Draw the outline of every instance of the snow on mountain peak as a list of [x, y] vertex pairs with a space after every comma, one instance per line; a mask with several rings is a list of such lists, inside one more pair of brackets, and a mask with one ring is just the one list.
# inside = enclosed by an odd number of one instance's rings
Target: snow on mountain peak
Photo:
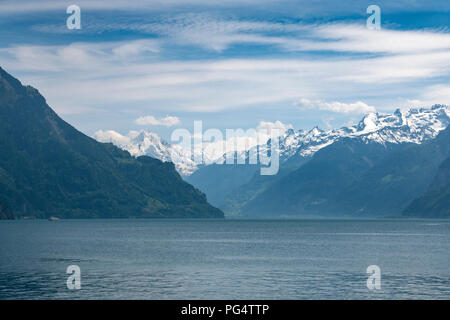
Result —
[[280, 154], [282, 158], [287, 159], [296, 154], [303, 156], [308, 156], [312, 155], [319, 150], [331, 144], [338, 139], [343, 137], [354, 138], [358, 137], [365, 141], [372, 141], [383, 144], [388, 143], [420, 143], [425, 140], [433, 138], [450, 124], [450, 107], [443, 105], [436, 105], [431, 108], [411, 109], [407, 111], [402, 111], [398, 108], [393, 114], [379, 113], [368, 113], [357, 125], [324, 131], [316, 127], [306, 134], [302, 131], [292, 132], [288, 131], [282, 139], [280, 143]]
[[[433, 138], [450, 124], [450, 107], [443, 105], [435, 105], [431, 108], [410, 109], [406, 111], [396, 110], [393, 114], [379, 113], [368, 113], [357, 125], [324, 131], [316, 126], [309, 131], [288, 129], [280, 138], [279, 151], [282, 162], [295, 155], [304, 156], [311, 156], [319, 150], [333, 143], [339, 138], [358, 138], [366, 142], [372, 141], [383, 144], [390, 143], [421, 143], [426, 140]], [[177, 144], [169, 144], [155, 133], [147, 131], [132, 131], [125, 137], [114, 131], [103, 131], [99, 130], [93, 136], [101, 142], [111, 142], [135, 156], [147, 155], [161, 160], [174, 162], [176, 169], [183, 175], [190, 175], [198, 169], [198, 165], [193, 161], [192, 156], [194, 152], [201, 152], [201, 150], [188, 150]], [[237, 157], [244, 159], [251, 153], [257, 152], [258, 148], [263, 152], [267, 151], [268, 145], [264, 143], [253, 147], [247, 152], [242, 150], [237, 152]], [[203, 154], [204, 159], [209, 163], [224, 162], [225, 155], [213, 160], [209, 154]]]
[[178, 172], [183, 175], [191, 175], [197, 168], [197, 166], [191, 158], [191, 151], [185, 149], [179, 145], [175, 144], [172, 145], [168, 143], [155, 133], [148, 131], [130, 131], [126, 137], [112, 130], [105, 131], [99, 130], [94, 134], [94, 138], [101, 142], [110, 142], [127, 151], [132, 155], [137, 157], [138, 156], [146, 155], [160, 160], [165, 162], [170, 161], [174, 163]]
[[378, 113], [369, 113], [362, 119], [358, 125], [357, 130], [362, 133], [372, 132], [376, 130], [377, 130], [378, 127], [380, 123], [378, 115]]
[[319, 128], [316, 125], [314, 128], [309, 131], [309, 134], [312, 136], [317, 137], [315, 136], [320, 136], [324, 131]]

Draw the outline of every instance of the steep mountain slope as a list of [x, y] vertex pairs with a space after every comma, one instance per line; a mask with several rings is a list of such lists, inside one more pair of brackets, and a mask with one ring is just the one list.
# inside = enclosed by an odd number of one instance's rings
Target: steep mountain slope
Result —
[[450, 158], [447, 158], [440, 166], [432, 184], [429, 187], [426, 192], [412, 201], [404, 211], [403, 214], [410, 217], [433, 218], [450, 218]]
[[344, 215], [334, 205], [339, 201], [338, 194], [344, 189], [349, 187], [361, 177], [363, 173], [390, 151], [393, 146], [389, 145], [388, 147], [378, 143], [372, 142], [365, 143], [359, 139], [342, 138], [326, 148], [320, 150], [306, 163], [298, 169], [288, 174], [273, 184], [242, 208], [244, 215], [259, 216], [315, 215]]
[[0, 201], [0, 220], [3, 219], [14, 219], [14, 216], [9, 208], [4, 203]]
[[[392, 114], [371, 113], [367, 115], [356, 125], [328, 131], [323, 131], [316, 127], [309, 131], [298, 130], [300, 131], [289, 130], [281, 137], [279, 150], [280, 154], [280, 172], [275, 176], [260, 176], [257, 171], [249, 182], [242, 181], [241, 185], [225, 194], [223, 200], [213, 202], [229, 215], [244, 214], [243, 208], [252, 200], [262, 193], [272, 184], [279, 180], [284, 176], [297, 169], [305, 163], [318, 151], [331, 145], [337, 141], [345, 138], [358, 140], [364, 143], [372, 142], [384, 145], [418, 144], [433, 138], [450, 123], [450, 112], [447, 106], [436, 105], [429, 109], [414, 109], [404, 112], [397, 110]], [[192, 177], [199, 176], [204, 177], [203, 181], [198, 179], [192, 180], [192, 183], [207, 194], [214, 194], [222, 185], [214, 184], [208, 185], [208, 181], [214, 175], [210, 170], [208, 176], [202, 173], [207, 168], [201, 168], [192, 175]], [[230, 170], [228, 180], [235, 173], [237, 178], [243, 173]]]
[[305, 164], [295, 171], [278, 181], [245, 206], [242, 211], [250, 215], [256, 216], [267, 215], [274, 216], [285, 215], [356, 216], [360, 217], [371, 216], [387, 216], [398, 215], [412, 199], [423, 192], [429, 184], [441, 161], [450, 155], [449, 129], [445, 129], [436, 139], [428, 141], [420, 145], [410, 143], [406, 144], [380, 143], [365, 140], [361, 137], [356, 139], [343, 138], [316, 153], [309, 162]]
[[[241, 183], [237, 187], [228, 189], [228, 192], [223, 194], [223, 198], [220, 199], [214, 204], [224, 211], [227, 215], [232, 216], [240, 215], [242, 213], [242, 209], [251, 201], [273, 184], [308, 161], [311, 157], [307, 156], [299, 156], [291, 157], [282, 163], [277, 174], [275, 175], [260, 175], [259, 169], [256, 165], [254, 174], [248, 182], [240, 180]], [[197, 185], [195, 181], [191, 182], [201, 190], [205, 190], [202, 185]], [[200, 169], [191, 176], [191, 177], [196, 175], [202, 173], [202, 169]], [[218, 187], [213, 185], [209, 192], [216, 189]], [[245, 166], [241, 166], [241, 171], [245, 170]], [[235, 172], [229, 175], [229, 179], [232, 177]]]
[[13, 212], [17, 217], [24, 216], [48, 217], [55, 216], [71, 218], [116, 217], [223, 217], [223, 213], [207, 203], [205, 195], [183, 181], [170, 162], [165, 163], [149, 157], [132, 157], [129, 153], [109, 144], [102, 144], [84, 135], [65, 122], [46, 104], [45, 100], [36, 89], [23, 85], [0, 67], [0, 190], [1, 199]]
[[450, 155], [450, 129], [446, 129], [439, 134], [435, 139], [427, 141], [420, 145], [414, 144], [401, 145], [401, 147], [389, 154], [377, 164], [365, 173], [363, 177], [350, 188], [342, 191], [340, 196], [343, 200], [340, 206], [352, 213], [356, 212], [361, 215], [367, 214], [388, 215], [397, 215], [402, 212], [406, 205], [416, 196], [424, 192], [431, 182], [436, 173], [441, 162]]

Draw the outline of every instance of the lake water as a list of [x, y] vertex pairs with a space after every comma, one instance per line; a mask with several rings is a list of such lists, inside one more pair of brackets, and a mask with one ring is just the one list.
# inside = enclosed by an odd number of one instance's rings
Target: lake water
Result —
[[[55, 221], [36, 220], [32, 221], [0, 221], [0, 299], [266, 299], [450, 299], [450, 221], [408, 220], [333, 221], [329, 220], [260, 221], [240, 220], [67, 220]], [[366, 267], [377, 264], [381, 269], [381, 290], [369, 291], [366, 286]], [[81, 290], [68, 290], [66, 284], [68, 265], [78, 265], [81, 270]]]

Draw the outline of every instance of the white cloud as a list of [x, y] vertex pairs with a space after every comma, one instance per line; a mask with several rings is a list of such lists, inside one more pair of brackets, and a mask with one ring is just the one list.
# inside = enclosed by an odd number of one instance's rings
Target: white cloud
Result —
[[[93, 32], [129, 30], [160, 36], [166, 42], [191, 45], [217, 51], [222, 51], [234, 44], [257, 44], [277, 46], [287, 51], [321, 51], [407, 54], [450, 49], [450, 35], [449, 31], [425, 30], [392, 30], [388, 29], [374, 30], [367, 29], [364, 23], [353, 24], [345, 23], [310, 24], [243, 20], [224, 18], [219, 18], [215, 15], [201, 13], [172, 15], [167, 19], [149, 23], [145, 21], [138, 23], [115, 22], [89, 23], [84, 26], [83, 32]], [[69, 32], [64, 25], [37, 25], [32, 28], [43, 32], [58, 33], [65, 33]], [[92, 6], [95, 2], [90, 1], [88, 6]]]
[[368, 29], [362, 24], [340, 24], [309, 25], [304, 27], [302, 31], [308, 35], [311, 39], [301, 38], [285, 38], [279, 43], [290, 50], [311, 51], [309, 50], [347, 52], [387, 53], [394, 54], [408, 54], [450, 49], [450, 33], [432, 30], [428, 31], [388, 30], [390, 29], [372, 30]]
[[[61, 106], [72, 104], [74, 109], [89, 109], [93, 106], [110, 105], [141, 105], [155, 110], [216, 112], [222, 110], [269, 103], [283, 102], [288, 105], [301, 97], [310, 97], [317, 96], [323, 99], [349, 99], [359, 94], [382, 92], [386, 86], [391, 90], [396, 83], [401, 90], [397, 95], [409, 96], [408, 87], [404, 83], [440, 76], [448, 75], [450, 64], [450, 53], [435, 53], [394, 57], [366, 58], [349, 58], [345, 57], [325, 60], [309, 59], [228, 59], [212, 61], [155, 61], [144, 59], [123, 59], [114, 53], [114, 46], [110, 44], [75, 44], [67, 47], [59, 46], [22, 46], [0, 49], [0, 56], [6, 69], [21, 78], [27, 83], [39, 88], [48, 99], [49, 103], [57, 109]], [[120, 47], [124, 44], [116, 44]]]
[[[130, 112], [197, 112], [216, 112], [232, 109], [276, 104], [290, 106], [304, 96], [314, 102], [320, 98], [320, 108], [337, 112], [350, 113], [371, 111], [373, 107], [358, 101], [370, 95], [372, 101], [385, 98], [387, 92], [391, 92], [391, 103], [399, 96], [415, 99], [423, 99], [417, 91], [417, 85], [425, 80], [429, 83], [439, 83], [450, 77], [450, 49], [448, 33], [414, 31], [366, 30], [350, 25], [286, 25], [274, 23], [241, 21], [215, 21], [207, 17], [196, 22], [176, 20], [174, 29], [169, 25], [152, 25], [150, 32], [157, 32], [167, 38], [128, 41], [45, 46], [19, 45], [0, 49], [0, 59], [4, 67], [25, 82], [39, 88], [48, 100], [50, 105], [63, 114], [95, 109], [105, 111], [127, 105]], [[212, 32], [212, 46], [221, 51], [234, 42], [258, 40], [280, 46], [288, 50], [374, 51], [387, 54], [367, 56], [361, 55], [305, 56], [274, 59], [259, 57], [233, 59], [181, 60], [162, 60], [165, 41], [181, 40], [186, 33], [191, 35], [182, 41], [205, 46], [199, 42], [209, 38], [201, 32]], [[265, 31], [274, 31], [285, 36], [274, 37], [266, 35]], [[306, 33], [299, 39], [292, 36], [298, 34], [302, 30]], [[323, 101], [357, 101], [353, 103], [329, 102]], [[445, 98], [445, 87], [438, 96]], [[313, 42], [306, 37], [317, 40]]]
[[163, 126], [170, 127], [181, 123], [181, 122], [178, 117], [172, 116], [167, 116], [163, 118], [158, 119], [153, 116], [142, 116], [144, 117], [140, 117], [134, 122], [139, 125], [146, 125]]
[[332, 102], [328, 102], [319, 100], [312, 101], [305, 98], [301, 98], [295, 105], [301, 109], [312, 109], [325, 110], [334, 112], [339, 113], [348, 113], [363, 114], [372, 112], [376, 112], [375, 107], [367, 105], [365, 102], [359, 101], [352, 103], [345, 103], [336, 101]]
[[126, 58], [127, 57], [135, 55], [142, 54], [147, 52], [156, 53], [160, 51], [158, 41], [154, 40], [150, 40], [144, 39], [146, 40], [138, 40], [124, 43], [112, 49], [113, 54], [117, 55], [117, 56]]
[[121, 135], [121, 134], [113, 130], [108, 130], [104, 131], [102, 130], [98, 130], [93, 135], [96, 140], [100, 142], [108, 143], [112, 143], [119, 146], [124, 146], [130, 143], [130, 137]]
[[435, 85], [429, 87], [425, 89], [425, 91], [422, 96], [422, 99], [426, 101], [429, 105], [436, 104], [445, 104], [450, 106], [450, 85]]
[[[403, 83], [426, 79], [441, 75], [447, 75], [450, 64], [450, 53], [373, 58], [357, 59], [345, 58], [324, 60], [294, 59], [240, 59], [209, 61], [170, 61], [160, 62], [143, 59], [131, 61], [118, 57], [105, 45], [102, 51], [84, 44], [65, 47], [35, 47], [21, 46], [0, 50], [0, 56], [7, 70], [16, 74], [27, 83], [39, 88], [54, 108], [71, 104], [76, 111], [80, 108], [89, 109], [93, 106], [110, 105], [142, 105], [155, 110], [216, 112], [222, 110], [269, 103], [283, 102], [287, 105], [302, 97], [310, 97], [317, 96], [323, 99], [350, 99], [359, 94], [383, 92], [385, 87], [400, 89], [398, 95], [409, 96], [408, 87]], [[31, 70], [37, 73], [28, 74]]]
[[266, 132], [270, 134], [271, 130], [278, 130], [281, 136], [282, 135], [288, 130], [293, 128], [294, 127], [290, 124], [285, 124], [278, 120], [274, 122], [262, 121], [260, 121], [260, 122], [256, 129], [258, 131]]
[[[364, 23], [353, 24], [343, 23], [311, 24], [244, 20], [221, 18], [208, 14], [184, 14], [172, 15], [167, 19], [149, 23], [145, 21], [138, 23], [117, 22], [87, 23], [83, 28], [84, 33], [96, 33], [106, 31], [119, 31], [123, 30], [156, 35], [166, 43], [198, 46], [208, 50], [222, 51], [235, 44], [257, 44], [275, 46], [286, 51], [323, 51], [404, 54], [410, 54], [431, 51], [450, 49], [450, 33], [446, 30], [392, 30], [388, 29], [374, 30], [367, 29]], [[64, 33], [71, 32], [63, 25], [41, 25], [32, 26], [34, 30], [51, 33]]]
[[436, 104], [441, 104], [445, 105], [450, 106], [450, 85], [442, 84], [425, 87], [419, 92], [417, 94], [414, 99], [400, 97], [395, 105], [404, 110], [408, 110], [411, 108], [429, 108]]
[[[367, 29], [363, 24], [333, 24], [315, 25], [287, 24], [263, 22], [231, 21], [224, 20], [220, 21], [213, 20], [207, 17], [196, 15], [193, 22], [189, 20], [161, 26], [154, 28], [152, 32], [159, 32], [172, 37], [177, 41], [194, 44], [219, 51], [223, 50], [233, 44], [240, 43], [254, 43], [277, 46], [290, 51], [326, 51], [349, 52], [386, 53], [396, 54], [400, 53], [407, 54], [450, 49], [450, 36], [449, 32], [425, 31], [403, 31], [383, 29], [375, 31]], [[267, 32], [274, 32], [283, 34], [275, 36], [267, 34]], [[152, 31], [150, 25], [148, 31]]]

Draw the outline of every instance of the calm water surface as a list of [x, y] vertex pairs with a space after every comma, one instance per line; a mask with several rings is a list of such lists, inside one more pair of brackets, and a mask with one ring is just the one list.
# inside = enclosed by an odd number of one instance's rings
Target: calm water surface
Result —
[[[348, 221], [315, 220], [265, 221], [229, 220], [223, 221], [185, 220], [63, 220], [55, 222], [37, 220], [33, 221], [0, 221], [0, 299], [406, 299], [450, 299], [450, 221], [406, 220]], [[369, 291], [366, 286], [366, 268], [370, 265], [378, 265], [382, 271], [381, 290]], [[81, 290], [68, 290], [66, 286], [66, 267], [74, 264], [81, 268]]]

